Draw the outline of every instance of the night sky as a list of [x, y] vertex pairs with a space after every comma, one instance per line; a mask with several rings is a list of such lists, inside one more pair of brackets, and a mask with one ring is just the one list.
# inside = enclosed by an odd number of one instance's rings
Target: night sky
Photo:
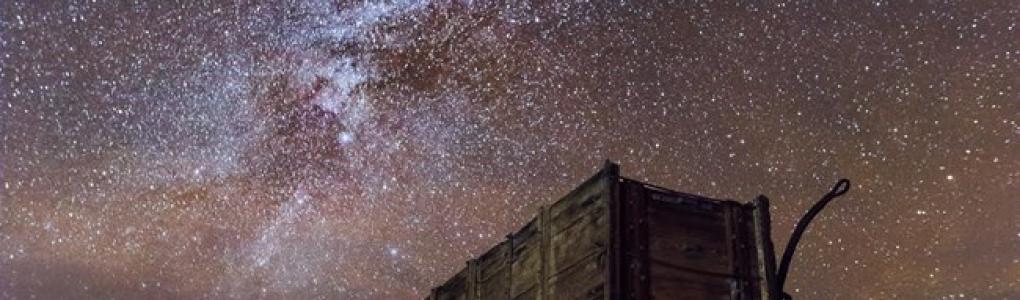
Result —
[[724, 1], [518, 2], [317, 1], [284, 3], [169, 1], [3, 1], [0, 7], [0, 299], [415, 299], [532, 217], [541, 205], [553, 202], [596, 171], [606, 158], [619, 162], [625, 176], [692, 193], [747, 202], [762, 193], [773, 199], [774, 237], [781, 248], [798, 217], [841, 177], [851, 178], [856, 186], [822, 213], [803, 239], [786, 289], [797, 299], [1020, 299], [1020, 1], [824, 1], [733, 3]]

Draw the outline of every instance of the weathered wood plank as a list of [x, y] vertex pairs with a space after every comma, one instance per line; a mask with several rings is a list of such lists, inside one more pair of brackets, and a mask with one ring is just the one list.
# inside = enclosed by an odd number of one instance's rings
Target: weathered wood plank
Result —
[[512, 299], [531, 291], [536, 297], [542, 277], [542, 233], [539, 229], [539, 225], [537, 221], [533, 221], [511, 237], [513, 248], [511, 259], [511, 270], [512, 270], [510, 294]]
[[701, 271], [722, 274], [731, 274], [730, 247], [725, 215], [722, 211], [709, 211], [685, 210], [682, 206], [660, 201], [650, 201], [648, 205], [649, 239], [649, 255], [651, 260], [661, 261], [668, 264], [694, 269]]

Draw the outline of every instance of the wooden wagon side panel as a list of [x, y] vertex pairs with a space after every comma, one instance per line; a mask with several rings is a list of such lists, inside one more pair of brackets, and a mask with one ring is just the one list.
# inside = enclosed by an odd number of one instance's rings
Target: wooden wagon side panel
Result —
[[510, 238], [513, 248], [510, 257], [510, 268], [512, 273], [510, 285], [510, 298], [515, 300], [534, 299], [541, 299], [543, 288], [542, 284], [544, 276], [543, 261], [544, 232], [541, 230], [545, 214], [541, 213], [539, 218], [533, 220]]
[[509, 264], [509, 258], [512, 250], [510, 241], [504, 241], [475, 260], [476, 273], [475, 274], [475, 287], [477, 299], [481, 299], [504, 300], [509, 299], [510, 279], [511, 272]]
[[467, 267], [463, 269], [447, 281], [442, 285], [434, 289], [432, 293], [432, 298], [436, 300], [472, 300], [476, 298], [472, 296], [471, 287], [473, 279], [473, 269], [470, 262]]
[[605, 171], [594, 177], [564, 198], [549, 207], [543, 231], [548, 234], [545, 250], [545, 294], [543, 299], [604, 299], [607, 293], [608, 263], [607, 251], [609, 244], [609, 204], [611, 196], [609, 192], [612, 186], [616, 184], [616, 180], [612, 173]]
[[650, 282], [648, 289], [648, 299], [711, 299], [730, 300], [734, 299], [749, 300], [762, 299], [759, 291], [758, 258], [755, 240], [753, 208], [730, 201], [722, 201], [679, 193], [670, 193], [647, 189], [644, 206], [647, 241], [647, 271]]
[[607, 164], [603, 171], [587, 180], [560, 200], [540, 210], [538, 216], [499, 244], [469, 263], [462, 271], [432, 291], [427, 299], [444, 300], [508, 299], [518, 300], [589, 299], [608, 300], [691, 299], [764, 300], [775, 293], [769, 289], [775, 266], [768, 223], [769, 219], [767, 198], [747, 205], [677, 192], [638, 181], [620, 177], [617, 165]]

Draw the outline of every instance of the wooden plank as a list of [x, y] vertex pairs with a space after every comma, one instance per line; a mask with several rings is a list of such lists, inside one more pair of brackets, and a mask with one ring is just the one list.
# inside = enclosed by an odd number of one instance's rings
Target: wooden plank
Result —
[[741, 296], [737, 299], [762, 299], [758, 291], [760, 282], [763, 277], [759, 276], [756, 272], [760, 265], [757, 255], [757, 250], [753, 225], [754, 215], [753, 205], [743, 205], [733, 202], [726, 202], [731, 210], [731, 221], [733, 232], [732, 240], [733, 248], [733, 258], [731, 262], [733, 266], [733, 272], [736, 276], [735, 280], [734, 293]]
[[510, 243], [504, 241], [491, 249], [476, 260], [476, 265], [478, 269], [478, 280], [482, 281], [486, 281], [497, 275], [505, 275], [504, 270], [506, 266], [508, 256], [510, 252]]
[[549, 290], [549, 299], [563, 299], [567, 300], [582, 299], [589, 300], [604, 299], [606, 291], [606, 280], [605, 273], [607, 261], [606, 251], [600, 251], [582, 259], [578, 263], [566, 268], [560, 273], [551, 278], [548, 286]]
[[660, 261], [669, 264], [711, 273], [724, 274], [731, 274], [731, 250], [727, 237], [727, 231], [725, 215], [722, 211], [710, 211], [692, 210], [676, 204], [659, 201], [649, 201], [648, 205], [649, 249], [650, 260]]
[[502, 300], [509, 299], [509, 290], [510, 270], [508, 265], [511, 243], [507, 241], [504, 241], [481, 256], [475, 261], [476, 273], [475, 284], [476, 282], [475, 290], [477, 291], [478, 299], [485, 299]]
[[611, 272], [610, 278], [617, 278], [612, 287], [613, 299], [649, 299], [650, 278], [648, 271], [648, 236], [647, 207], [648, 197], [645, 187], [638, 182], [630, 180], [623, 180], [619, 187], [619, 195], [618, 204], [613, 207], [616, 211], [609, 213], [620, 220], [614, 226], [615, 243], [612, 248], [621, 253], [611, 257], [618, 260]]
[[541, 299], [541, 292], [540, 287], [536, 285], [529, 289], [521, 292], [512, 297], [513, 300], [536, 300]]
[[757, 276], [763, 279], [759, 284], [760, 295], [760, 299], [767, 300], [775, 300], [779, 299], [779, 292], [774, 285], [776, 272], [776, 265], [773, 242], [771, 236], [770, 204], [768, 198], [764, 196], [758, 196], [752, 203], [754, 208], [753, 217], [753, 222], [755, 238], [756, 257], [758, 261]]
[[549, 257], [551, 236], [549, 226], [549, 216], [548, 209], [543, 208], [539, 215], [539, 226], [541, 233], [540, 259], [541, 263], [541, 276], [538, 277], [540, 282], [539, 286], [538, 299], [548, 299], [549, 288], [548, 287], [548, 278], [550, 277], [549, 264]]
[[552, 235], [550, 243], [549, 269], [554, 275], [577, 263], [582, 259], [596, 252], [605, 251], [608, 241], [608, 221], [607, 210], [603, 204], [597, 206], [558, 233]]
[[[605, 210], [606, 198], [603, 194], [601, 189], [595, 189], [598, 187], [592, 187], [573, 198], [569, 198], [559, 202], [550, 208], [550, 233], [556, 234], [570, 226], [584, 216], [590, 214], [592, 209], [600, 209]], [[599, 212], [604, 214], [604, 211]]]
[[468, 284], [470, 268], [464, 268], [442, 285], [436, 288], [434, 292], [435, 298], [437, 300], [470, 300], [475, 298], [469, 297]]
[[629, 192], [628, 183], [621, 183], [618, 167], [610, 165], [605, 168], [609, 176], [608, 200], [609, 212], [609, 244], [608, 249], [607, 282], [604, 300], [623, 299], [629, 285], [627, 281], [632, 279], [627, 277], [631, 277], [634, 270], [630, 267], [628, 253], [632, 251], [626, 233], [629, 224], [625, 209], [627, 205], [623, 203]]
[[653, 261], [650, 266], [650, 274], [653, 279], [651, 283], [651, 299], [706, 299], [731, 300], [731, 290], [730, 280], [726, 277], [708, 274], [701, 274], [664, 265]]
[[616, 184], [615, 167], [611, 164], [597, 176], [590, 179], [583, 185], [549, 208], [545, 233], [548, 237], [545, 250], [546, 292], [544, 299], [604, 299], [608, 293], [607, 252], [609, 241], [609, 217], [608, 212], [609, 188]]
[[534, 220], [511, 237], [513, 248], [510, 260], [512, 273], [510, 287], [510, 295], [515, 300], [518, 296], [532, 291], [533, 296], [537, 296], [537, 292], [542, 278], [542, 248], [542, 233], [539, 229], [538, 220]]

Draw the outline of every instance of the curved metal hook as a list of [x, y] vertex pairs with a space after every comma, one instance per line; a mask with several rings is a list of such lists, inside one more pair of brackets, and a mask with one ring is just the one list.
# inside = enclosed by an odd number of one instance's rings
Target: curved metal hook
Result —
[[840, 179], [830, 192], [826, 195], [832, 195], [837, 197], [842, 195], [849, 191], [850, 187], [850, 181], [847, 179]]
[[851, 186], [849, 179], [840, 179], [834, 187], [813, 206], [809, 210], [798, 222], [793, 232], [784, 252], [777, 272], [776, 281], [777, 290], [781, 295], [781, 299], [793, 299], [790, 295], [784, 292], [783, 289], [793, 255], [800, 240], [804, 232], [810, 223], [821, 211], [827, 204], [836, 198], [848, 192]]

